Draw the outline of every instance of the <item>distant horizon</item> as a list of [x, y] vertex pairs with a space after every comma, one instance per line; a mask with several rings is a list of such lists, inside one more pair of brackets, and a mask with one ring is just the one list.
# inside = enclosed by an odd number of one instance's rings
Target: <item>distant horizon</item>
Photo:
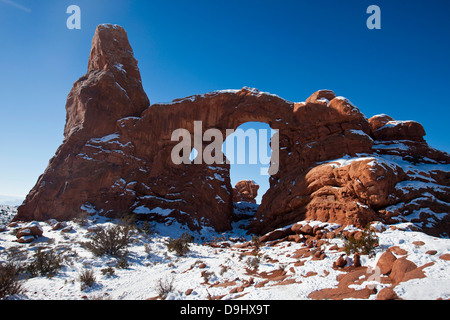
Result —
[[0, 194], [0, 205], [19, 206], [22, 204], [26, 197], [26, 195], [24, 196], [19, 196], [13, 195], [15, 196], [8, 195], [4, 195]]

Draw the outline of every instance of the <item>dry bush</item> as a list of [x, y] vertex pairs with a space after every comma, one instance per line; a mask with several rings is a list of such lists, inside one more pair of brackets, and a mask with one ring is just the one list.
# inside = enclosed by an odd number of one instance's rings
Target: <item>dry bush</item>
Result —
[[169, 251], [175, 251], [175, 252], [178, 256], [182, 256], [189, 252], [189, 246], [193, 241], [193, 236], [187, 233], [183, 233], [178, 239], [170, 239], [168, 243], [167, 242], [167, 247]]
[[159, 279], [158, 283], [157, 284], [157, 291], [160, 298], [164, 300], [167, 298], [168, 294], [174, 291], [175, 289], [174, 283], [174, 279], [173, 277], [170, 279]]
[[123, 256], [123, 250], [129, 245], [130, 241], [130, 226], [114, 225], [98, 231], [91, 237], [91, 241], [84, 244], [85, 247], [92, 252], [95, 256], [109, 255], [117, 257]]
[[86, 270], [82, 270], [78, 275], [78, 279], [81, 283], [81, 289], [82, 291], [89, 287], [92, 287], [96, 280], [94, 273], [94, 271], [90, 269], [84, 269]]
[[39, 247], [33, 256], [34, 260], [25, 267], [25, 271], [28, 272], [31, 277], [41, 276], [45, 276], [50, 277], [54, 276], [58, 270], [62, 267], [63, 260], [60, 255], [56, 254], [51, 250], [44, 251], [43, 248]]
[[3, 299], [11, 295], [20, 294], [24, 291], [21, 283], [19, 280], [19, 272], [20, 268], [16, 263], [12, 262], [7, 262], [0, 265], [0, 299]]

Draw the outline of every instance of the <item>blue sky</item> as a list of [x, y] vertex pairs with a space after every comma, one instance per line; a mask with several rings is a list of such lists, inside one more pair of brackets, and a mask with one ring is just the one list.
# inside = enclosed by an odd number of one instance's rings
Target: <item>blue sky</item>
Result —
[[[330, 89], [348, 98], [367, 116], [386, 113], [399, 120], [416, 120], [423, 124], [427, 133], [426, 139], [431, 146], [449, 152], [450, 144], [448, 131], [450, 74], [450, 1], [388, 0], [248, 1], [196, 1], [118, 1], [108, 0], [71, 1], [0, 0], [0, 37], [2, 45], [0, 52], [0, 195], [25, 195], [31, 189], [62, 141], [65, 118], [65, 101], [73, 83], [86, 72], [91, 42], [96, 26], [106, 22], [120, 24], [126, 29], [140, 67], [144, 87], [152, 103], [171, 101], [176, 98], [222, 89], [237, 89], [247, 86], [270, 92], [292, 101], [303, 101], [318, 89]], [[382, 30], [368, 30], [366, 8], [373, 3], [381, 8]], [[73, 3], [81, 8], [81, 30], [66, 29], [67, 7]], [[242, 167], [236, 171], [239, 180], [251, 171]], [[257, 177], [249, 176], [258, 182], [263, 181]]]

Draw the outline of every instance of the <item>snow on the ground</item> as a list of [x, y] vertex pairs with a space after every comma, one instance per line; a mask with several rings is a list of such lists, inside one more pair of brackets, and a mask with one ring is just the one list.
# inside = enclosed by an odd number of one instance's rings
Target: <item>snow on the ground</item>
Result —
[[[342, 253], [331, 248], [336, 244], [342, 248], [343, 239], [338, 238], [328, 239], [323, 247], [326, 257], [322, 260], [315, 260], [311, 257], [298, 259], [295, 255], [299, 249], [307, 248], [305, 244], [284, 241], [275, 245], [263, 244], [258, 253], [260, 261], [256, 274], [249, 263], [254, 257], [254, 248], [238, 246], [252, 239], [244, 230], [245, 220], [235, 223], [232, 231], [220, 234], [206, 228], [200, 233], [191, 232], [195, 239], [186, 255], [181, 257], [167, 250], [168, 237], [176, 238], [190, 230], [176, 222], [152, 225], [152, 233], [135, 230], [131, 238], [132, 242], [128, 248], [128, 267], [124, 269], [116, 268], [117, 258], [106, 256], [96, 257], [81, 244], [90, 241], [89, 234], [93, 226], [103, 227], [121, 222], [91, 215], [84, 226], [74, 221], [66, 222], [73, 230], [66, 233], [53, 229], [47, 222], [39, 222], [45, 233], [31, 244], [19, 244], [13, 233], [20, 225], [6, 228], [0, 235], [0, 262], [7, 262], [10, 253], [16, 250], [15, 255], [23, 265], [29, 262], [39, 247], [58, 252], [64, 259], [63, 267], [51, 278], [44, 277], [24, 278], [22, 282], [25, 292], [9, 299], [114, 299], [137, 300], [158, 297], [158, 282], [173, 282], [174, 288], [168, 295], [166, 299], [206, 299], [219, 296], [223, 299], [273, 300], [278, 299], [307, 299], [311, 292], [326, 288], [333, 288], [338, 285], [337, 276], [344, 272], [331, 267]], [[399, 297], [405, 299], [450, 299], [450, 261], [442, 260], [440, 256], [450, 252], [450, 240], [432, 237], [420, 232], [408, 231], [404, 228], [392, 229], [379, 223], [381, 232], [377, 232], [379, 244], [373, 257], [361, 256], [363, 266], [374, 267], [382, 253], [392, 246], [398, 246], [408, 252], [407, 258], [419, 266], [431, 262], [435, 263], [424, 269], [427, 277], [400, 283], [394, 288]], [[93, 269], [96, 280], [93, 286], [82, 290], [78, 277], [81, 270]], [[103, 275], [101, 270], [109, 266], [115, 267], [113, 276]], [[284, 277], [280, 279], [258, 276], [274, 274], [284, 272]], [[386, 284], [374, 282], [378, 289], [385, 288]], [[425, 252], [436, 250], [434, 256]], [[311, 222], [311, 227], [321, 223]], [[376, 299], [376, 293], [369, 298]], [[421, 240], [424, 245], [416, 245]], [[190, 288], [191, 294], [185, 294]]]
[[[295, 256], [299, 251], [306, 248], [306, 244], [284, 241], [275, 245], [268, 243], [262, 245], [257, 254], [260, 262], [256, 271], [252, 269], [251, 262], [255, 257], [254, 247], [241, 247], [252, 238], [247, 232], [246, 225], [257, 210], [257, 205], [242, 203], [235, 205], [235, 212], [242, 220], [233, 223], [233, 229], [225, 233], [218, 233], [205, 226], [200, 233], [191, 231], [185, 226], [169, 218], [165, 224], [159, 223], [152, 225], [152, 232], [133, 231], [132, 242], [128, 248], [128, 267], [124, 269], [116, 267], [118, 259], [110, 256], [96, 257], [81, 244], [90, 241], [91, 227], [104, 227], [121, 222], [94, 215], [95, 210], [86, 205], [80, 207], [80, 214], [91, 214], [86, 225], [80, 225], [75, 221], [66, 222], [72, 231], [64, 233], [59, 230], [53, 230], [50, 224], [42, 221], [43, 235], [30, 244], [19, 244], [14, 234], [21, 225], [7, 226], [17, 212], [17, 206], [0, 206], [0, 263], [10, 261], [12, 253], [22, 266], [32, 261], [34, 252], [40, 247], [60, 254], [64, 259], [63, 266], [54, 277], [37, 277], [31, 278], [24, 274], [22, 281], [25, 293], [8, 298], [13, 299], [146, 299], [158, 296], [158, 283], [162, 281], [173, 282], [175, 288], [168, 294], [167, 299], [206, 299], [210, 298], [267, 300], [278, 299], [308, 299], [309, 294], [318, 290], [338, 287], [337, 277], [345, 271], [333, 268], [333, 264], [343, 252], [331, 248], [343, 246], [343, 240], [339, 238], [327, 239], [322, 248], [326, 256], [321, 260]], [[433, 237], [409, 228], [411, 222], [403, 221], [394, 228], [378, 223], [379, 244], [373, 257], [361, 256], [362, 265], [374, 269], [379, 258], [388, 248], [397, 246], [406, 251], [408, 259], [419, 267], [429, 264], [423, 271], [427, 277], [399, 283], [393, 288], [400, 299], [450, 299], [450, 261], [440, 257], [450, 253], [450, 239]], [[429, 193], [431, 189], [437, 194], [448, 192], [448, 187], [437, 184], [430, 172], [437, 171], [450, 171], [448, 164], [437, 163], [427, 159], [426, 163], [412, 163], [397, 155], [371, 154], [360, 154], [356, 157], [346, 157], [324, 162], [335, 167], [347, 166], [354, 161], [371, 160], [394, 169], [400, 167], [411, 179], [397, 184], [396, 188], [404, 193], [423, 189], [422, 196], [443, 202]], [[177, 238], [187, 231], [196, 238], [187, 255], [180, 257], [166, 248], [169, 238]], [[94, 285], [83, 290], [78, 279], [81, 270], [93, 269], [96, 279]], [[373, 279], [359, 284], [351, 284], [352, 288], [361, 289], [370, 283], [380, 290], [390, 285]], [[110, 135], [97, 139], [115, 144], [118, 136]], [[103, 275], [102, 268], [115, 267], [113, 276]], [[309, 223], [312, 227], [322, 224], [318, 220]], [[416, 210], [409, 218], [417, 216], [421, 211]], [[375, 299], [377, 295], [373, 294], [368, 299]], [[400, 203], [389, 209], [404, 205]], [[147, 209], [140, 206], [137, 211]], [[283, 274], [277, 280], [276, 274]]]
[[8, 223], [17, 213], [17, 206], [7, 205], [0, 205], [0, 226], [8, 224]]

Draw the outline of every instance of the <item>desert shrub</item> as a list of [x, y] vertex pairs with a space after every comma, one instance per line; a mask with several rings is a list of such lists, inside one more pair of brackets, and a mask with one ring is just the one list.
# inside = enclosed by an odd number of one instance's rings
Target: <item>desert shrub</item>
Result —
[[34, 260], [25, 267], [25, 271], [32, 277], [40, 276], [44, 276], [51, 277], [55, 275], [58, 270], [62, 267], [62, 258], [51, 250], [45, 251], [40, 247], [39, 247], [33, 256]]
[[205, 283], [207, 283], [211, 280], [214, 275], [215, 277], [215, 273], [211, 271], [211, 272], [205, 270], [205, 271], [202, 272], [201, 275], [204, 280]]
[[189, 252], [189, 246], [193, 241], [193, 236], [187, 233], [183, 233], [178, 239], [169, 239], [169, 242], [167, 243], [167, 247], [169, 251], [175, 251], [176, 255], [182, 256]]
[[88, 297], [87, 296], [87, 300], [112, 300], [112, 297], [107, 293], [103, 293], [105, 294], [95, 294]]
[[249, 267], [250, 268], [256, 270], [259, 266], [261, 261], [260, 256], [256, 255], [252, 257], [249, 257], [246, 261], [246, 262]]
[[115, 256], [119, 257], [123, 255], [123, 250], [129, 245], [130, 241], [130, 230], [128, 226], [114, 225], [98, 231], [91, 237], [91, 241], [84, 244], [85, 247], [92, 252], [96, 256], [108, 255]]
[[21, 228], [17, 227], [15, 228], [13, 228], [10, 230], [10, 234], [13, 236], [17, 236], [16, 235]]
[[126, 251], [125, 253], [121, 255], [117, 261], [116, 266], [116, 268], [121, 269], [127, 269], [129, 266], [127, 255], [129, 254]]
[[154, 224], [150, 224], [148, 221], [144, 221], [141, 226], [140, 231], [146, 234], [147, 235], [151, 235], [155, 233], [156, 233], [156, 228]]
[[25, 261], [27, 258], [27, 249], [23, 249], [23, 248], [18, 246], [14, 246], [7, 249], [5, 251], [7, 255], [7, 261], [12, 261], [16, 262]]
[[157, 291], [160, 298], [164, 300], [167, 298], [168, 294], [174, 291], [175, 290], [174, 283], [174, 279], [173, 277], [170, 279], [159, 279], [158, 283], [157, 284]]
[[94, 273], [94, 271], [90, 269], [85, 269], [78, 274], [78, 280], [80, 281], [81, 285], [81, 289], [82, 291], [89, 287], [92, 287], [96, 280]]
[[102, 274], [110, 277], [114, 275], [115, 271], [113, 267], [109, 267], [101, 269], [101, 272]]
[[134, 230], [138, 230], [137, 225], [137, 220], [135, 215], [133, 214], [126, 214], [128, 215], [124, 215], [120, 220], [119, 224], [129, 229], [129, 231]]
[[255, 235], [253, 235], [251, 240], [251, 244], [253, 245], [255, 250], [259, 250], [262, 244], [259, 237]]
[[225, 265], [221, 265], [221, 269], [220, 269], [219, 273], [222, 277], [224, 274], [225, 273], [226, 273], [230, 267]]
[[348, 237], [343, 236], [345, 253], [348, 255], [356, 253], [364, 255], [368, 255], [370, 256], [374, 254], [375, 249], [378, 244], [379, 239], [378, 238], [374, 231], [370, 230], [370, 225], [367, 225], [364, 230], [360, 237], [350, 236], [346, 236]]
[[88, 218], [89, 214], [87, 212], [83, 212], [79, 214], [78, 215], [77, 217], [73, 219], [74, 222], [81, 227], [84, 227], [88, 225]]
[[20, 268], [16, 263], [10, 262], [6, 262], [8, 263], [0, 264], [0, 299], [3, 299], [11, 295], [18, 294], [22, 293], [24, 291], [21, 283], [19, 280], [19, 272]]
[[146, 243], [144, 245], [144, 251], [149, 255], [151, 254], [152, 250], [150, 244]]

